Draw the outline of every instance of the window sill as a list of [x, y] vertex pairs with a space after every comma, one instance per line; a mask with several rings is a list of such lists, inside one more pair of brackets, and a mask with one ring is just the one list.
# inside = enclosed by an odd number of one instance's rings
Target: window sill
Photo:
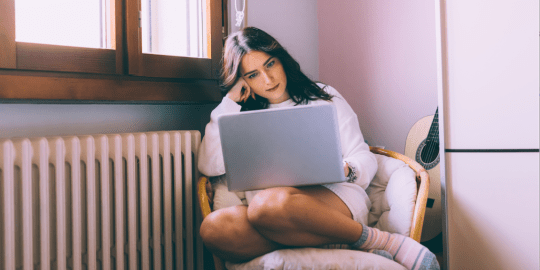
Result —
[[209, 103], [218, 102], [222, 99], [217, 80], [174, 79], [141, 77], [125, 75], [99, 75], [83, 73], [69, 73], [11, 70], [0, 69], [0, 99], [15, 100], [65, 100], [106, 101], [121, 101], [186, 102]]

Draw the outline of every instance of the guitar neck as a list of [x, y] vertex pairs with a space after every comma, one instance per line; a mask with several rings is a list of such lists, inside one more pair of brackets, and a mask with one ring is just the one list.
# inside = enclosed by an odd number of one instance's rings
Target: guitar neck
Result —
[[438, 107], [432, 121], [431, 127], [430, 127], [428, 135], [426, 139], [426, 141], [434, 142], [438, 143], [439, 141], [439, 133], [438, 114]]

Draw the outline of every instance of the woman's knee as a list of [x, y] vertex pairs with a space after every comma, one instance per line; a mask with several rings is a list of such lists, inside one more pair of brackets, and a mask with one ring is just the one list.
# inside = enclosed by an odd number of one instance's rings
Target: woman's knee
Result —
[[248, 207], [247, 216], [249, 222], [254, 226], [259, 227], [261, 226], [270, 228], [274, 225], [282, 225], [290, 218], [293, 211], [295, 198], [298, 190], [294, 188], [284, 187], [278, 187], [264, 190], [260, 192], [253, 198]]
[[224, 209], [222, 210], [213, 212], [205, 218], [202, 222], [199, 233], [204, 243], [210, 248], [223, 248], [223, 246], [231, 245], [238, 240], [237, 236], [240, 232], [242, 226], [238, 226], [238, 219], [241, 218], [239, 213], [234, 209]]
[[235, 262], [241, 262], [249, 260], [279, 248], [279, 245], [271, 242], [261, 236], [251, 225], [247, 219], [246, 210], [246, 206], [234, 206], [214, 212], [206, 217], [201, 224], [200, 235], [207, 248], [215, 255], [228, 261]]

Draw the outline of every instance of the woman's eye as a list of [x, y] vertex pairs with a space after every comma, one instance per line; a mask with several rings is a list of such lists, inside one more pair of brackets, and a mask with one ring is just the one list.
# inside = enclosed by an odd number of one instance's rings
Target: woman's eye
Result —
[[253, 73], [249, 75], [248, 78], [251, 79], [255, 78], [257, 75], [256, 73]]
[[275, 62], [276, 61], [272, 61], [268, 63], [267, 66], [269, 68], [273, 66], [274, 66]]

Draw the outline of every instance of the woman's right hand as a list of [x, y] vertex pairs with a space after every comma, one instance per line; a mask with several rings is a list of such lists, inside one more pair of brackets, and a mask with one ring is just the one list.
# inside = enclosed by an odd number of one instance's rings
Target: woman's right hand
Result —
[[239, 102], [244, 102], [251, 96], [254, 100], [255, 98], [255, 93], [251, 91], [250, 87], [249, 86], [243, 78], [239, 78], [237, 82], [236, 83], [227, 94], [226, 96], [232, 100], [238, 103]]

